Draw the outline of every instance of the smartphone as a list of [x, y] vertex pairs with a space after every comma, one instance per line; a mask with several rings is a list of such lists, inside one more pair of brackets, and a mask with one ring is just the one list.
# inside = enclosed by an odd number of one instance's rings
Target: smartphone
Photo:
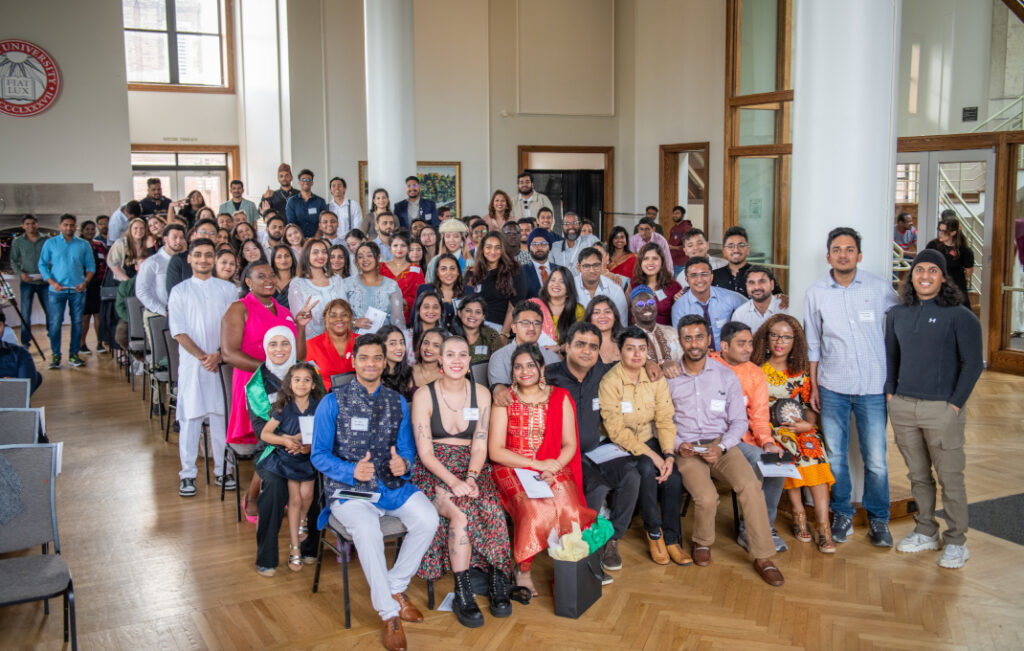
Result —
[[693, 451], [698, 454], [702, 454], [706, 452], [707, 452], [708, 448], [704, 446], [693, 446]]
[[338, 489], [332, 496], [333, 498], [367, 500], [374, 503], [378, 501], [380, 497], [380, 493], [374, 492], [360, 491], [352, 489]]
[[771, 464], [786, 463], [795, 463], [795, 459], [791, 452], [784, 450], [781, 456], [774, 453], [765, 453], [761, 455], [761, 461], [767, 465]]

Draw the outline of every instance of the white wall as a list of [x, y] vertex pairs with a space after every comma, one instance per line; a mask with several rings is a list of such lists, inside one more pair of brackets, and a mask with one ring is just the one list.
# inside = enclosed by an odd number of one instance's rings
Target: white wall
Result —
[[218, 94], [130, 91], [126, 94], [128, 98], [130, 140], [133, 144], [233, 145], [238, 145], [239, 132], [237, 98], [235, 94]]
[[30, 4], [3, 11], [3, 37], [30, 41], [46, 50], [56, 62], [61, 75], [61, 91], [55, 103], [44, 113], [29, 117], [17, 117], [0, 114], [0, 132], [4, 155], [0, 157], [0, 178], [6, 183], [92, 183], [96, 190], [116, 190], [125, 201], [130, 198], [129, 118], [125, 89], [126, 77], [122, 31], [121, 4], [118, 0], [97, 0], [93, 2], [68, 2], [61, 0], [35, 0]]

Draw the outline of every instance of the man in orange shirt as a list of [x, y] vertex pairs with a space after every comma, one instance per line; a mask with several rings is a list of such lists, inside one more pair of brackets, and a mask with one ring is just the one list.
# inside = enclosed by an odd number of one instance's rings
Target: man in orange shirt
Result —
[[[782, 454], [783, 449], [774, 443], [769, 412], [769, 397], [766, 377], [761, 369], [750, 361], [753, 348], [753, 337], [749, 326], [739, 321], [730, 321], [722, 326], [720, 340], [720, 352], [709, 353], [709, 357], [728, 367], [737, 375], [744, 395], [749, 425], [749, 429], [737, 446], [752, 466], [755, 474], [761, 481], [776, 551], [784, 551], [788, 549], [785, 543], [777, 534], [774, 527], [778, 506], [785, 481], [784, 477], [763, 477], [757, 465], [762, 453]], [[747, 546], [745, 529], [741, 521], [738, 542], [745, 550]]]

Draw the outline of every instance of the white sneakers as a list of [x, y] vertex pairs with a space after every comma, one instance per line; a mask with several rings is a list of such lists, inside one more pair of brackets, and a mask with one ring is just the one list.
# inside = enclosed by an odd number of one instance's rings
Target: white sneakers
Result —
[[[914, 553], [924, 551], [934, 551], [940, 549], [939, 535], [927, 536], [916, 532], [912, 532], [897, 543], [896, 551], [906, 553]], [[943, 553], [936, 563], [941, 567], [951, 569], [958, 569], [963, 567], [970, 556], [966, 545], [946, 544], [943, 548]]]

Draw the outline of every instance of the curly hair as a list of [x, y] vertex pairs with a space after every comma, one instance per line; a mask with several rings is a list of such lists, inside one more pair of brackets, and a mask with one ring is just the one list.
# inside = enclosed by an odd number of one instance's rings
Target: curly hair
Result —
[[642, 247], [636, 254], [636, 260], [631, 281], [631, 286], [647, 285], [647, 278], [645, 273], [642, 268], [642, 262], [646, 254], [651, 251], [656, 252], [661, 261], [661, 266], [656, 275], [656, 286], [651, 287], [652, 290], [663, 289], [673, 282], [673, 277], [661, 248], [657, 243], [651, 242]]
[[[968, 304], [966, 298], [960, 289], [952, 281], [949, 276], [945, 276], [940, 291], [935, 297], [935, 302], [937, 306], [944, 307]], [[898, 288], [898, 299], [900, 304], [906, 306], [912, 305], [918, 302], [917, 295], [912, 282], [912, 271], [901, 282]]]
[[769, 333], [774, 325], [781, 323], [785, 323], [792, 329], [794, 338], [792, 348], [787, 358], [787, 373], [794, 374], [809, 372], [810, 366], [807, 355], [807, 344], [803, 329], [799, 323], [794, 317], [784, 314], [775, 314], [763, 323], [754, 335], [751, 361], [760, 367], [771, 358], [771, 348], [769, 342]]
[[497, 263], [495, 285], [500, 294], [510, 299], [515, 294], [515, 277], [519, 270], [519, 266], [509, 255], [506, 250], [504, 237], [497, 231], [490, 231], [484, 237], [477, 248], [476, 258], [474, 264], [468, 273], [468, 285], [474, 285], [483, 284], [490, 271], [488, 263], [484, 256], [485, 245], [488, 239], [496, 238], [501, 246], [501, 255]]

